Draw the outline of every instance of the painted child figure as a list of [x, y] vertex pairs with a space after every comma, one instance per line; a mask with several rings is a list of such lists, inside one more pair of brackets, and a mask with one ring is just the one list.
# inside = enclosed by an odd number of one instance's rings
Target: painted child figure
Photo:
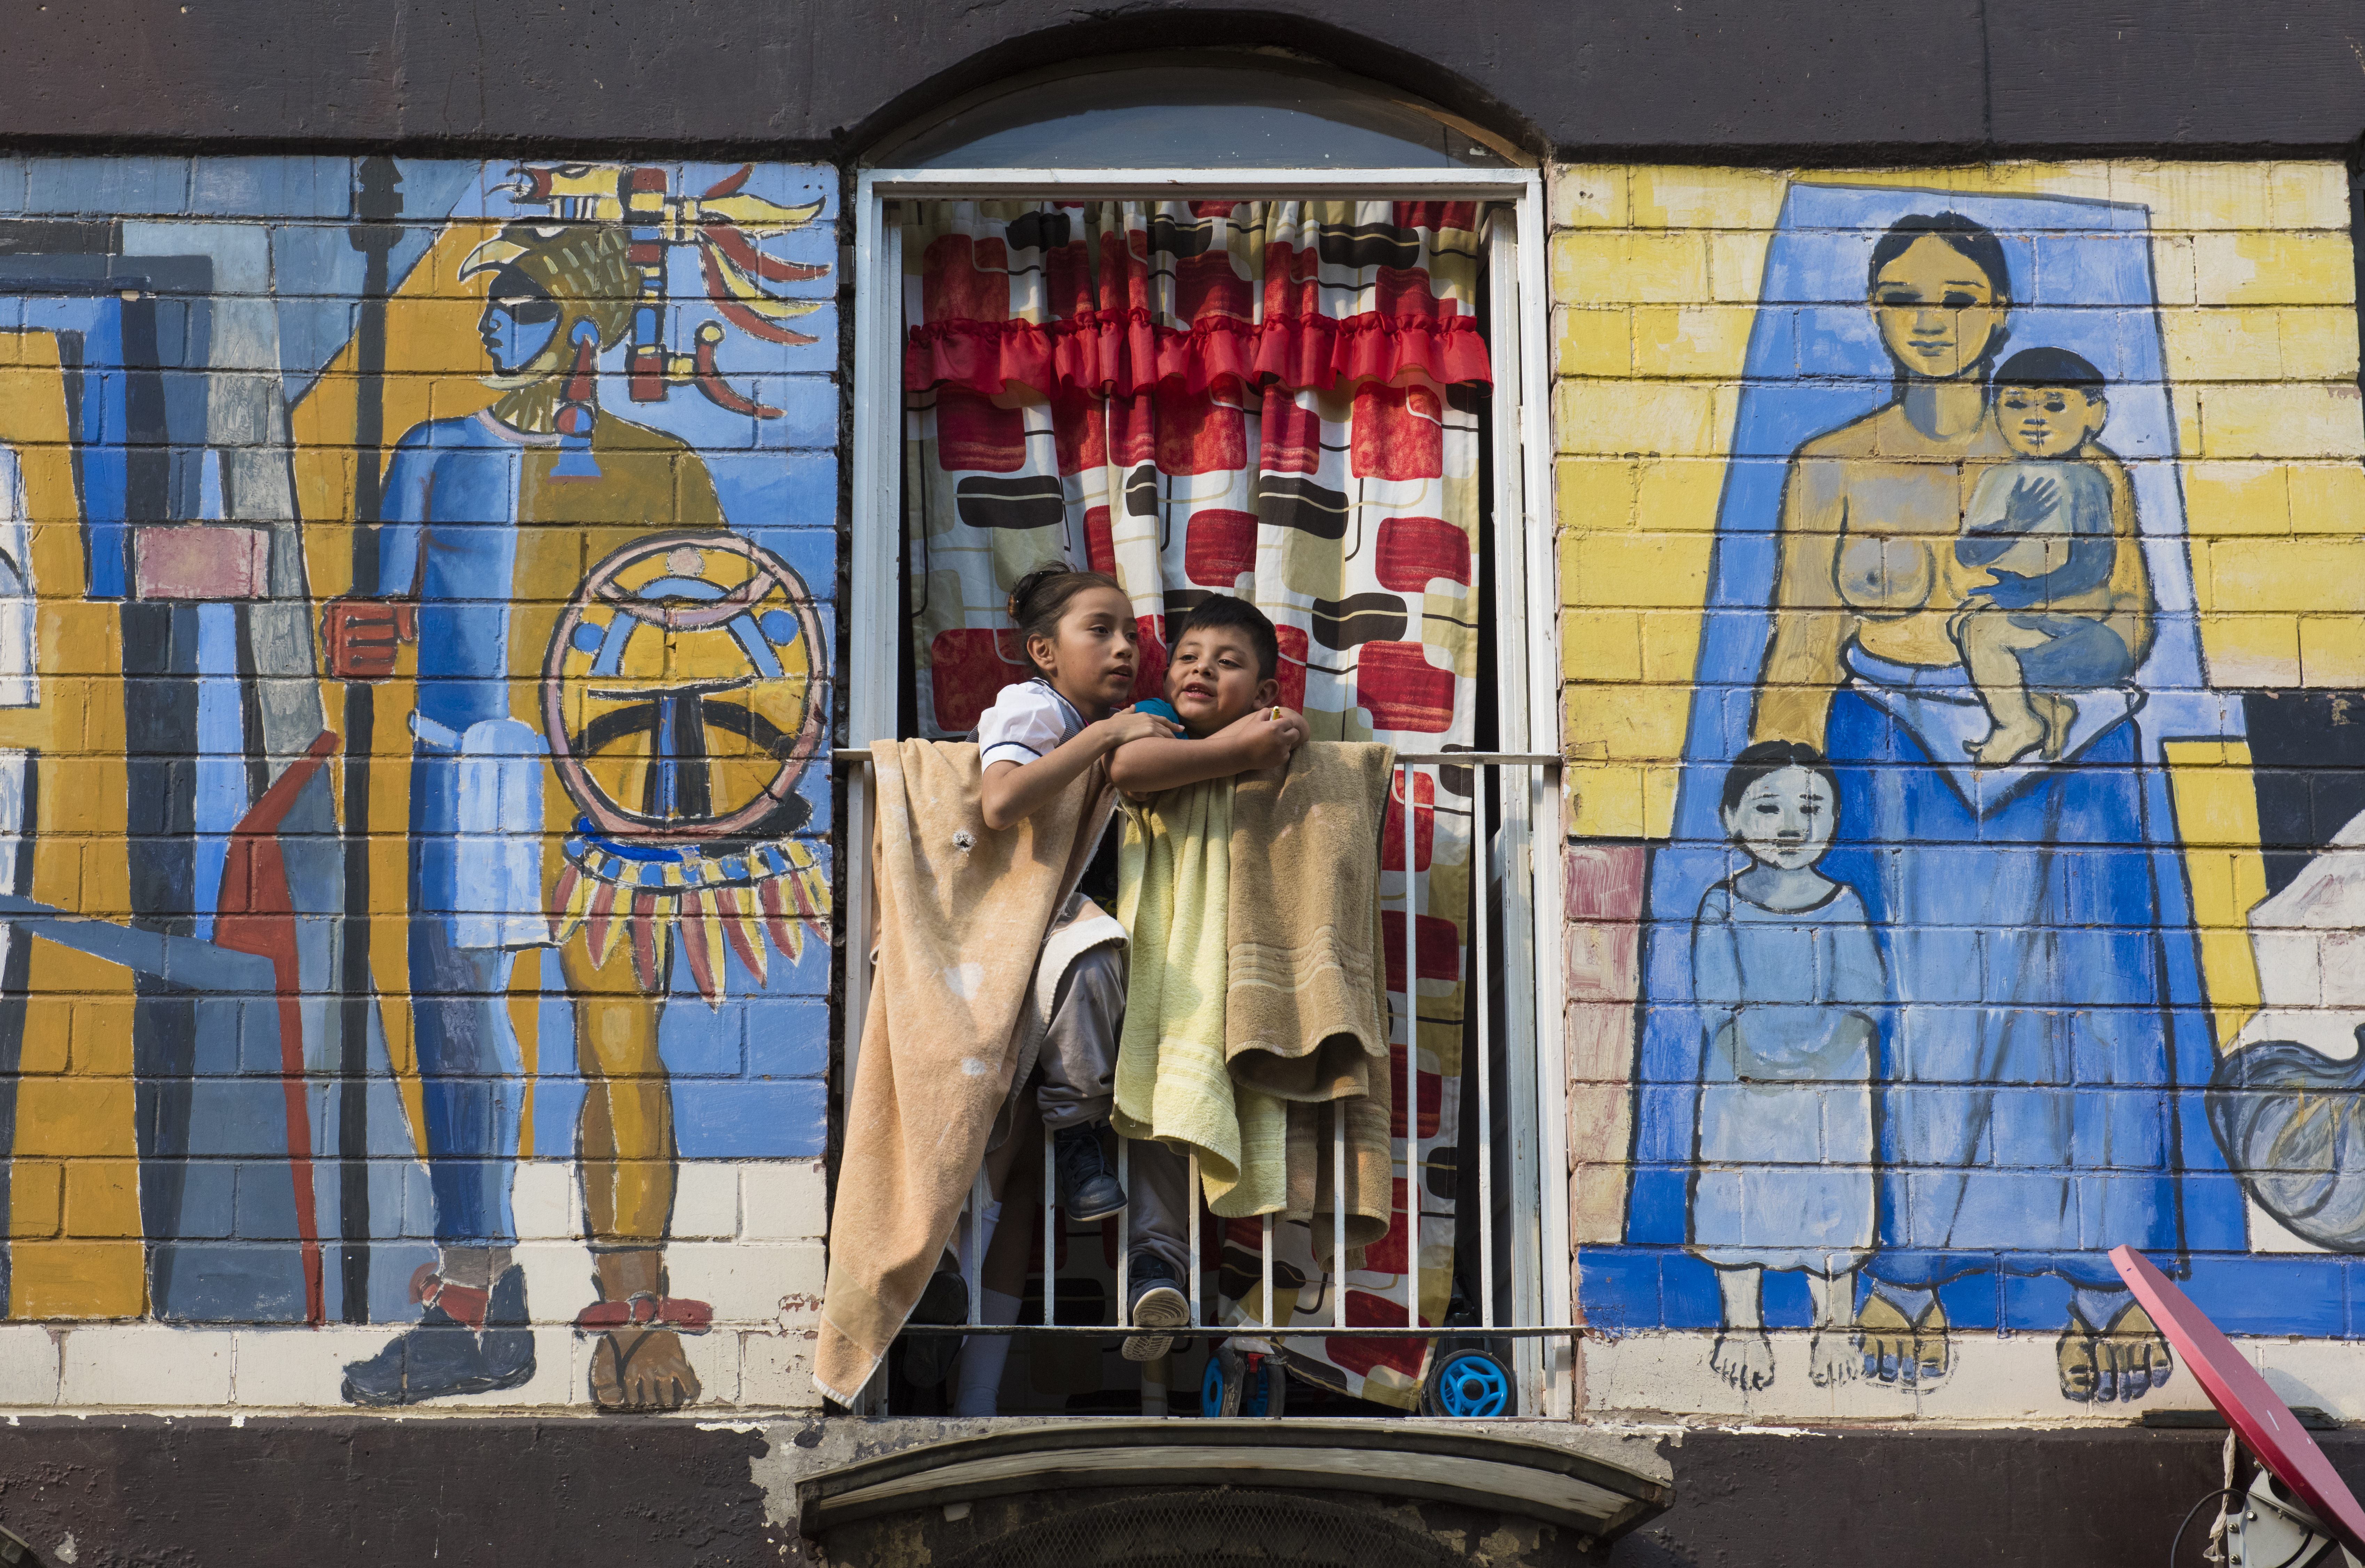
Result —
[[1818, 751], [1797, 742], [1765, 741], [1744, 749], [1727, 774], [1720, 814], [1727, 834], [1753, 863], [1703, 894], [1693, 930], [1694, 991], [1702, 1012], [1702, 1063], [1690, 1213], [1692, 1250], [1719, 1271], [1723, 1328], [1710, 1352], [1711, 1366], [1735, 1389], [1751, 1394], [1772, 1383], [1775, 1357], [1763, 1324], [1762, 1286], [1765, 1270], [1808, 1274], [1814, 1326], [1808, 1374], [1819, 1387], [1844, 1380], [1855, 1371], [1849, 1342], [1856, 1271], [1873, 1248], [1876, 1233], [1872, 1074], [1879, 1030], [1874, 1016], [1887, 996], [1885, 969], [1860, 896], [1814, 869], [1832, 842], [1837, 816], [1837, 778]]
[[1991, 413], [2001, 440], [2017, 460], [1989, 466], [1975, 484], [1955, 554], [1961, 566], [1989, 569], [1995, 580], [1969, 596], [1948, 627], [1990, 719], [1989, 733], [1966, 745], [1980, 767], [2004, 767], [2034, 748], [2050, 761], [2062, 756], [2076, 711], [2067, 691], [2116, 684], [2133, 670], [2129, 647], [2104, 620], [2113, 607], [2109, 585], [2116, 557], [2112, 485], [2090, 445], [2108, 417], [2102, 374], [2086, 360], [2064, 350], [2039, 347], [2012, 355], [1997, 372]]

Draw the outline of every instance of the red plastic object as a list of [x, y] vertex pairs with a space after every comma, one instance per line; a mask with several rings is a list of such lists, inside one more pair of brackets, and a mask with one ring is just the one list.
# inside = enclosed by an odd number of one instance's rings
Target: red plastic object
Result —
[[2365, 1553], [2365, 1512], [2315, 1443], [2252, 1364], [2173, 1283], [2129, 1246], [2120, 1246], [2109, 1254], [2119, 1273], [2194, 1373], [2210, 1398], [2258, 1459], [2353, 1551]]

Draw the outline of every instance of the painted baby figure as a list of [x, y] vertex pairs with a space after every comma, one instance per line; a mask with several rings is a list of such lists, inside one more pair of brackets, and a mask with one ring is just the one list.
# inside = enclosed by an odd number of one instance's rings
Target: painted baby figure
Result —
[[1694, 992], [1701, 1011], [1701, 1070], [1690, 1210], [1691, 1250], [1718, 1271], [1723, 1327], [1709, 1354], [1712, 1368], [1744, 1394], [1772, 1383], [1775, 1355], [1762, 1318], [1765, 1271], [1804, 1272], [1813, 1305], [1808, 1375], [1820, 1387], [1852, 1377], [1855, 1272], [1875, 1246], [1877, 1187], [1871, 1081], [1888, 980], [1860, 895], [1814, 868], [1832, 844], [1838, 812], [1838, 778], [1819, 751], [1801, 743], [1767, 740], [1743, 750], [1726, 777], [1720, 818], [1730, 839], [1752, 863], [1703, 894], [1693, 931]]
[[2038, 347], [2013, 355], [1997, 370], [1990, 418], [2014, 460], [1987, 467], [1973, 488], [1955, 554], [1961, 566], [1988, 569], [1994, 581], [1969, 596], [1948, 627], [1990, 720], [1988, 734], [1965, 745], [1981, 767], [2005, 767], [2034, 749], [2049, 761], [2061, 757], [2077, 711], [2068, 691], [2117, 684], [2131, 673], [2134, 661], [2126, 643], [2105, 620], [2113, 607], [2109, 586], [2116, 556], [2112, 482], [2089, 448], [2108, 417], [2102, 375], [2090, 362], [2066, 350]]

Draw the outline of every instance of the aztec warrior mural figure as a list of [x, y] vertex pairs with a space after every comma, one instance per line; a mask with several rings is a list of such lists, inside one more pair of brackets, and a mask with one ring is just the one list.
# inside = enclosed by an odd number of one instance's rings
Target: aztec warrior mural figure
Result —
[[[827, 638], [808, 582], [835, 580], [832, 345], [788, 323], [827, 308], [834, 240], [813, 171], [411, 163], [334, 161], [308, 196], [293, 161], [235, 162], [212, 172], [224, 201], [252, 205], [259, 178], [297, 207], [276, 224], [7, 225], [11, 384], [0, 400], [0, 691], [7, 889], [5, 1124], [14, 1131], [10, 1316], [401, 1326], [372, 1353], [344, 1336], [343, 1398], [381, 1406], [585, 1376], [528, 1313], [526, 1244], [565, 1233], [563, 1188], [539, 1185], [534, 1228], [521, 1233], [521, 1169], [573, 1170], [593, 1299], [575, 1318], [597, 1407], [663, 1409], [701, 1397], [686, 1337], [775, 1309], [702, 1298], [730, 1276], [718, 1257], [668, 1267], [687, 1160], [726, 1161], [691, 1234], [731, 1235], [743, 1162], [820, 1156], [831, 899], [825, 859]], [[63, 1235], [24, 1157], [62, 1150], [137, 1157], [129, 1215]], [[80, 748], [49, 674], [118, 648], [131, 697], [61, 794], [43, 756]], [[129, 1025], [120, 1059], [67, 1063], [48, 1035], [89, 1034], [106, 1007]], [[188, 397], [173, 370], [275, 364]], [[79, 878], [61, 832], [99, 836]]]
[[[2270, 1013], [2217, 1044], [2176, 822], [2198, 799], [2175, 764], [2242, 737], [2240, 711], [2209, 692], [2196, 640], [2170, 412], [2143, 210], [2108, 203], [1848, 187], [1791, 185], [1769, 248], [1732, 450], [1788, 460], [1731, 464], [1723, 493], [1674, 834], [1649, 863], [1626, 1245], [1586, 1249], [1584, 1295], [1591, 1322], [1688, 1327], [1711, 1303], [1710, 1367], [1744, 1399], [1788, 1377], [1932, 1390], [1955, 1369], [1967, 1328], [2051, 1334], [2060, 1394], [2073, 1402], [2136, 1400], [2174, 1375], [2169, 1350], [2103, 1255], [2128, 1241], [2167, 1260], [2270, 1247], [2284, 1226], [2318, 1248], [2365, 1249], [2353, 1104], [2358, 1049], [2314, 1013], [2307, 1040], [2270, 1043]], [[2358, 921], [2357, 882], [2334, 853], [2250, 914], [2270, 992], [2272, 926]], [[1787, 1274], [1778, 1325], [1812, 1327], [1802, 1367], [1787, 1366], [1767, 1334], [1773, 1282]]]

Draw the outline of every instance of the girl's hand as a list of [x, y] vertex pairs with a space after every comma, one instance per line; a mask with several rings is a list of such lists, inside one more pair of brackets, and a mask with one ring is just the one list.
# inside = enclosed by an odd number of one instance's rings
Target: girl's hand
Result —
[[1099, 732], [1105, 751], [1112, 751], [1131, 741], [1172, 738], [1181, 733], [1180, 726], [1163, 716], [1128, 708], [1095, 723], [1091, 728]]

